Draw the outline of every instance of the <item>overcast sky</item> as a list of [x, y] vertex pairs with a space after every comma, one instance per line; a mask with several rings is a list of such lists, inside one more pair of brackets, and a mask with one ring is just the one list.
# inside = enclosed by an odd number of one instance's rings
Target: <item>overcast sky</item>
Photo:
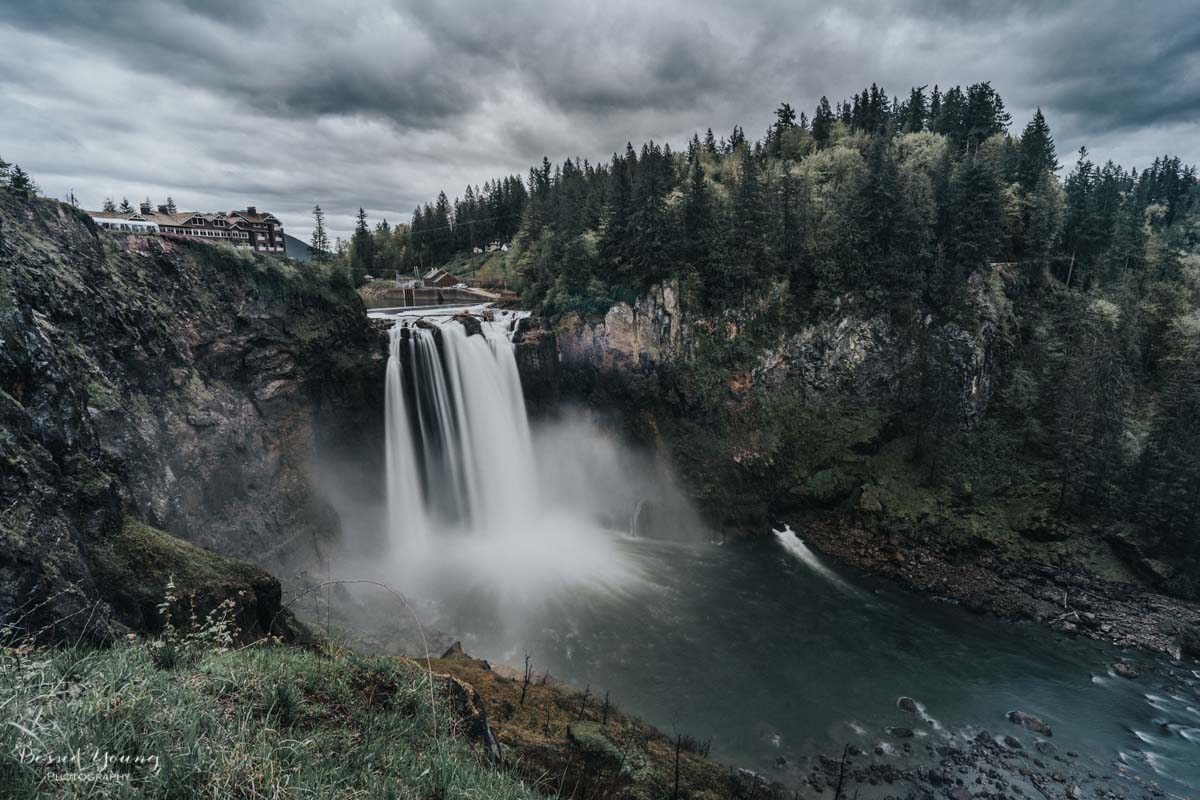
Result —
[[384, 0], [183, 0], [0, 0], [0, 156], [23, 165], [51, 196], [74, 191], [86, 207], [99, 207], [105, 197], [162, 202], [168, 194], [185, 210], [214, 210], [255, 205], [278, 213], [293, 234], [308, 239], [313, 203], [324, 206], [337, 232], [346, 233], [360, 204], [372, 219], [407, 220], [416, 204], [502, 174], [523, 173], [543, 156], [604, 159], [627, 142], [653, 139], [678, 145], [711, 125], [719, 136], [740, 123], [753, 138], [762, 134], [781, 100], [809, 113], [823, 93], [834, 103], [873, 81], [902, 96], [911, 85], [992, 82], [1013, 114], [1016, 133], [1039, 104], [1047, 115], [1064, 161], [1083, 143], [1096, 157], [1142, 168], [1164, 151], [1200, 162], [1200, 17], [1195, 0], [1030, 0], [778, 2], [508, 0], [455, 2]]

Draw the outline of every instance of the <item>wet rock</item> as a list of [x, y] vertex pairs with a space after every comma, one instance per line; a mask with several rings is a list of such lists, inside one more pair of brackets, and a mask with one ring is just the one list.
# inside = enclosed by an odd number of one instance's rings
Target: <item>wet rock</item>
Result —
[[911, 713], [918, 713], [918, 706], [915, 700], [906, 696], [901, 696], [897, 702], [897, 707], [901, 710]]
[[1040, 740], [1035, 743], [1035, 749], [1044, 755], [1052, 756], [1057, 754], [1057, 748], [1053, 743], [1044, 740]]
[[1004, 744], [1010, 748], [1016, 750], [1023, 750], [1023, 745], [1019, 740], [1010, 735], [1006, 735], [1003, 740]]
[[1045, 736], [1049, 737], [1053, 735], [1051, 727], [1042, 720], [1035, 716], [1026, 712], [1015, 710], [1007, 713], [1007, 719], [1014, 724], [1021, 726]]
[[1112, 671], [1118, 676], [1129, 679], [1134, 679], [1139, 678], [1140, 674], [1136, 667], [1131, 664], [1124, 662], [1116, 662], [1111, 665]]
[[891, 727], [887, 729], [889, 734], [897, 738], [908, 739], [906, 738], [911, 738], [916, 734], [912, 728], [904, 727]]
[[1178, 632], [1179, 644], [1180, 651], [1182, 655], [1200, 659], [1200, 626], [1181, 626]]
[[455, 321], [459, 322], [465, 329], [467, 336], [482, 335], [482, 325], [479, 318], [470, 314], [459, 314], [454, 317]]

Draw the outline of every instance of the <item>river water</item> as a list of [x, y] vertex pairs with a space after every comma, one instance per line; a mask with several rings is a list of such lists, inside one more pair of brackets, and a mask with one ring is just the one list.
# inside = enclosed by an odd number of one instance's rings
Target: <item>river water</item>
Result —
[[[839, 755], [844, 744], [857, 744], [870, 754], [878, 745], [892, 759], [902, 743], [887, 731], [892, 725], [917, 729], [913, 742], [961, 742], [986, 729], [997, 736], [1014, 735], [1030, 749], [1039, 737], [1006, 721], [1006, 713], [1019, 708], [1050, 723], [1058, 750], [1078, 752], [1082, 770], [1127, 774], [1180, 796], [1194, 796], [1200, 783], [1200, 673], [1086, 640], [1059, 636], [1041, 627], [986, 618], [820, 562], [789, 533], [770, 539], [719, 546], [625, 540], [622, 545], [642, 566], [643, 582], [616, 595], [575, 594], [546, 603], [515, 629], [494, 618], [486, 598], [462, 599], [441, 624], [462, 634], [464, 645], [472, 655], [517, 665], [530, 653], [535, 667], [600, 695], [608, 689], [614, 702], [665, 729], [711, 740], [713, 756], [795, 784], [817, 754]], [[1115, 676], [1109, 666], [1120, 659], [1136, 664], [1144, 676], [1132, 680]], [[896, 707], [900, 696], [913, 697], [923, 709], [919, 718]], [[1170, 682], [1151, 667], [1174, 673]]]

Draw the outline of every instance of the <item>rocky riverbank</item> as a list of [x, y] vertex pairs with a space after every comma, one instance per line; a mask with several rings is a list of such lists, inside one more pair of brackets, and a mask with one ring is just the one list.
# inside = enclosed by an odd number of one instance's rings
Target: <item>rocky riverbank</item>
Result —
[[1200, 659], [1200, 606], [1158, 593], [1136, 583], [1108, 581], [1073, 563], [1050, 564], [1025, 558], [1008, 559], [992, 552], [951, 548], [931, 537], [919, 542], [855, 526], [844, 517], [828, 516], [813, 520], [799, 531], [808, 544], [864, 572], [893, 579], [908, 587], [955, 602], [974, 612], [994, 614], [1005, 618], [1036, 621], [1064, 633], [1081, 635], [1126, 647], [1135, 647], [1179, 658], [1185, 655]]

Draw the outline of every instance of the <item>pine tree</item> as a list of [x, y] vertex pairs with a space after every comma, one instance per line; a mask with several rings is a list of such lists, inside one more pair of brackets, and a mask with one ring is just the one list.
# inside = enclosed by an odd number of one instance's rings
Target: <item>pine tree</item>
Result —
[[758, 169], [757, 159], [748, 151], [743, 154], [739, 179], [733, 195], [731, 243], [735, 260], [733, 276], [743, 299], [758, 276], [768, 273], [769, 269], [762, 190]]
[[167, 213], [172, 214], [177, 213], [176, 205], [172, 197], [168, 196], [166, 200], [166, 207]]
[[133, 209], [127, 198], [123, 197], [121, 203], [119, 207], [119, 212], [125, 214], [132, 213]]
[[924, 91], [927, 86], [923, 86], [911, 88], [909, 98], [904, 108], [905, 113], [901, 122], [903, 131], [907, 133], [919, 132], [923, 130], [928, 113], [927, 102]]
[[835, 119], [828, 100], [825, 96], [822, 96], [814, 115], [812, 123], [812, 135], [818, 149], [826, 147], [830, 140]]
[[1111, 302], [1078, 297], [1067, 307], [1069, 334], [1068, 360], [1058, 382], [1055, 430], [1055, 446], [1060, 472], [1059, 511], [1076, 502], [1086, 505], [1107, 503], [1110, 486], [1119, 471], [1125, 425], [1125, 407], [1130, 381], [1129, 369], [1116, 342], [1121, 311]]
[[778, 157], [781, 151], [783, 135], [789, 129], [795, 126], [796, 118], [796, 112], [788, 103], [783, 102], [775, 112], [776, 119], [771, 130], [771, 153]]
[[1175, 320], [1171, 329], [1171, 341], [1165, 367], [1167, 378], [1162, 398], [1162, 407], [1151, 432], [1149, 444], [1142, 458], [1142, 514], [1148, 525], [1168, 539], [1175, 550], [1185, 554], [1185, 561], [1176, 572], [1187, 585], [1178, 587], [1184, 594], [1193, 598], [1200, 596], [1200, 458], [1196, 458], [1200, 450], [1200, 312], [1194, 311]]
[[329, 239], [324, 224], [324, 213], [319, 205], [314, 206], [312, 214], [314, 219], [314, 227], [310, 241], [310, 246], [313, 251], [314, 258], [319, 262], [327, 262], [329, 255]]
[[1045, 171], [1054, 172], [1059, 168], [1053, 139], [1050, 134], [1050, 130], [1039, 107], [1021, 135], [1019, 171], [1019, 182], [1026, 192], [1032, 191]]
[[717, 155], [717, 143], [712, 129], [710, 126], [707, 130], [704, 142], [705, 151], [710, 155]]
[[106, 198], [103, 204], [102, 210], [107, 213], [115, 213], [117, 209], [114, 201], [110, 198]]
[[375, 258], [375, 241], [368, 226], [365, 210], [360, 207], [356, 219], [356, 226], [350, 241], [348, 251], [350, 272], [356, 287], [373, 271]]
[[682, 240], [680, 250], [681, 260], [698, 271], [703, 273], [708, 249], [707, 239], [712, 225], [712, 203], [704, 169], [699, 159], [694, 159], [690, 168], [687, 189], [684, 199], [682, 222]]
[[36, 187], [29, 175], [18, 165], [14, 164], [11, 170], [7, 188], [12, 193], [22, 198], [28, 198], [37, 191]]

